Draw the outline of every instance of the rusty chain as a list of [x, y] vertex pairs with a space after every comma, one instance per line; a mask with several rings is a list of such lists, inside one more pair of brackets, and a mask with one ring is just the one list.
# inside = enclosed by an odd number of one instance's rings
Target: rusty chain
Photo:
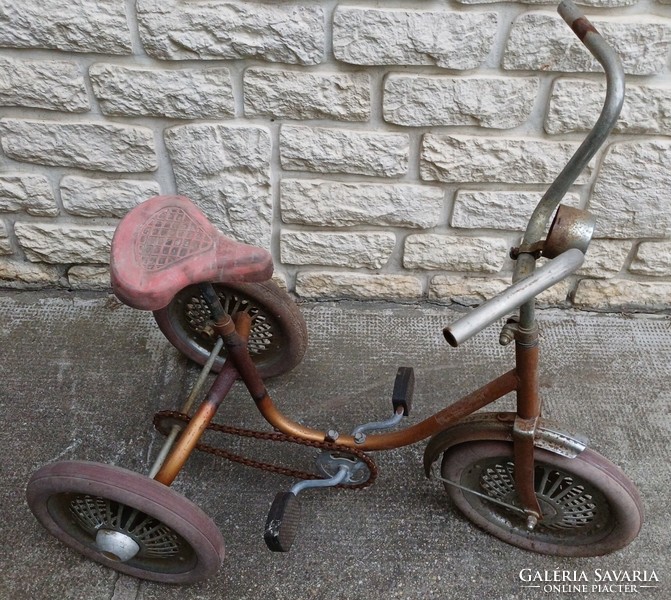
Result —
[[[332, 451], [352, 456], [365, 463], [369, 470], [370, 476], [367, 480], [360, 483], [338, 484], [338, 488], [359, 489], [373, 485], [378, 475], [378, 468], [374, 461], [362, 451], [354, 448], [346, 448], [336, 443], [325, 441], [320, 442], [308, 440], [278, 432], [265, 432], [235, 427], [214, 423], [208, 423], [207, 430], [230, 435], [273, 442], [286, 442], [317, 449]], [[235, 454], [222, 448], [199, 442], [195, 449], [247, 466], [298, 479], [309, 480], [321, 479], [326, 478], [317, 474], [263, 462]], [[191, 419], [188, 415], [177, 411], [166, 411], [155, 413], [153, 422], [155, 427], [161, 434], [166, 435], [172, 425], [186, 425]]]

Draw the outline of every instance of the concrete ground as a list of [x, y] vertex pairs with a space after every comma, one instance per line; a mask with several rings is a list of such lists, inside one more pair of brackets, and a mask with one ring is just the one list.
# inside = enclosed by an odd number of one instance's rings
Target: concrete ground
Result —
[[[288, 489], [293, 481], [201, 454], [193, 455], [173, 486], [201, 508], [218, 524], [227, 544], [227, 558], [215, 577], [188, 587], [159, 585], [120, 575], [82, 557], [47, 534], [30, 513], [23, 496], [30, 474], [48, 462], [77, 459], [106, 462], [145, 473], [161, 440], [150, 423], [155, 410], [177, 408], [195, 371], [158, 332], [150, 314], [128, 309], [107, 296], [0, 292], [1, 412], [4, 425], [0, 434], [1, 475], [0, 482], [0, 598], [10, 600], [63, 600], [276, 599], [375, 600], [579, 598], [629, 597], [631, 593], [593, 589], [609, 573], [647, 571], [651, 587], [638, 586], [636, 598], [671, 598], [671, 558], [669, 486], [671, 471], [669, 437], [671, 430], [671, 321], [665, 316], [632, 317], [551, 310], [542, 311], [542, 388], [546, 415], [588, 435], [594, 448], [620, 466], [639, 487], [647, 516], [640, 536], [626, 548], [606, 557], [577, 559], [537, 555], [512, 547], [480, 531], [457, 512], [440, 483], [424, 479], [421, 463], [425, 443], [374, 455], [381, 472], [376, 485], [361, 491], [318, 491], [304, 495], [302, 529], [290, 554], [269, 553], [261, 537], [267, 512], [276, 491]], [[306, 357], [294, 371], [269, 381], [269, 389], [282, 409], [305, 424], [347, 431], [359, 423], [387, 417], [394, 375], [399, 365], [415, 366], [417, 381], [412, 424], [512, 366], [512, 349], [497, 345], [498, 328], [494, 326], [456, 350], [442, 340], [442, 327], [458, 315], [443, 307], [343, 303], [303, 305], [311, 342]], [[217, 417], [220, 422], [264, 428], [249, 399], [237, 386]], [[228, 439], [217, 442], [255, 456], [291, 461], [299, 467], [311, 462], [311, 453]], [[584, 572], [589, 590], [565, 594], [556, 591], [557, 584], [521, 581], [520, 572]], [[509, 410], [513, 402], [506, 398], [496, 406]]]

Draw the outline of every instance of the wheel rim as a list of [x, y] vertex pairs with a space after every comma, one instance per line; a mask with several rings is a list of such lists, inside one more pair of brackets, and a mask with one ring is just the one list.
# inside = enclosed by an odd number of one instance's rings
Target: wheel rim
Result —
[[[246, 312], [251, 316], [252, 324], [248, 344], [250, 355], [257, 364], [261, 362], [268, 363], [280, 358], [284, 342], [283, 332], [277, 320], [270, 314], [254, 299], [239, 290], [214, 285], [225, 312], [232, 315], [236, 312]], [[197, 286], [191, 286], [179, 292], [170, 305], [170, 317], [181, 335], [194, 350], [205, 357], [210, 353], [217, 338], [211, 326], [212, 314]], [[223, 348], [219, 355], [223, 361], [226, 353]]]
[[[130, 567], [157, 573], [176, 574], [188, 572], [193, 569], [198, 560], [196, 553], [191, 545], [176, 531], [158, 519], [132, 507], [108, 498], [79, 493], [59, 493], [51, 496], [48, 501], [48, 511], [54, 520], [63, 531], [92, 550], [99, 552], [102, 556], [115, 562], [122, 562]], [[133, 554], [126, 557], [118, 549], [123, 536], [138, 546]], [[100, 532], [115, 532], [116, 544], [111, 547], [101, 542]]]
[[[609, 501], [602, 492], [581, 477], [551, 464], [536, 462], [534, 475], [536, 494], [544, 517], [532, 532], [526, 528], [526, 519], [517, 512], [465, 492], [464, 497], [476, 512], [488, 521], [515, 534], [554, 544], [587, 545], [595, 543], [609, 534], [614, 522]], [[514, 483], [514, 464], [509, 456], [482, 458], [463, 471], [460, 482], [462, 486], [509, 505], [519, 506]]]

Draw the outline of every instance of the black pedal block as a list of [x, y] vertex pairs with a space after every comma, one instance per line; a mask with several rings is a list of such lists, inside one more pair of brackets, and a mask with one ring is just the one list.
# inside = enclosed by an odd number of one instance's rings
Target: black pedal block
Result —
[[414, 391], [415, 378], [413, 368], [409, 367], [399, 367], [395, 379], [392, 397], [392, 401], [394, 412], [398, 410], [399, 406], [403, 408], [403, 415], [408, 416], [412, 406], [412, 399]]
[[264, 537], [266, 544], [271, 551], [278, 552], [289, 552], [298, 531], [301, 513], [300, 504], [296, 495], [291, 492], [279, 492], [276, 496], [271, 506], [265, 526]]

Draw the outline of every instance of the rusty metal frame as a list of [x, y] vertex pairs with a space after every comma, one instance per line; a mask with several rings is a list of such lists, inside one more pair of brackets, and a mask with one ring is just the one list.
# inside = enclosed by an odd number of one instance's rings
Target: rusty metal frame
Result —
[[[462, 419], [512, 392], [517, 393], [517, 411], [512, 434], [516, 467], [515, 474], [516, 486], [523, 507], [530, 516], [540, 519], [541, 513], [536, 497], [533, 474], [535, 429], [541, 412], [538, 383], [538, 329], [525, 330], [517, 327], [515, 333], [515, 368], [490, 381], [419, 423], [399, 431], [368, 435], [361, 444], [351, 435], [341, 435], [334, 442], [346, 448], [355, 448], [361, 451], [379, 451], [407, 446], [428, 438], [454, 425]], [[232, 317], [221, 313], [213, 329], [222, 337], [228, 356], [223, 367], [205, 398], [174, 446], [154, 479], [169, 486], [186, 462], [221, 404], [238, 378], [243, 381], [263, 418], [275, 429], [288, 435], [315, 442], [333, 441], [329, 433], [302, 425], [283, 414], [274, 403], [248, 351], [247, 341], [251, 327], [251, 319], [245, 312]]]
[[[518, 340], [516, 356], [516, 368], [503, 374], [419, 423], [398, 432], [369, 434], [363, 443], [358, 443], [352, 435], [340, 435], [335, 442], [346, 448], [356, 448], [363, 451], [375, 451], [398, 448], [418, 442], [432, 436], [478, 410], [512, 392], [517, 392], [519, 405], [525, 418], [536, 413], [540, 414], [540, 402], [538, 398], [538, 352], [537, 345], [527, 348]], [[284, 415], [274, 403], [247, 350], [244, 340], [237, 340], [238, 334], [234, 331], [226, 334], [225, 343], [229, 355], [261, 414], [272, 427], [285, 434], [313, 441], [321, 442], [329, 439], [329, 433], [302, 425]]]
[[[231, 360], [227, 359], [205, 398], [186, 427], [181, 433], [154, 479], [166, 485], [170, 485], [174, 480], [190, 456], [203, 434], [214, 417], [219, 407], [233, 386], [239, 376], [236, 368]], [[251, 328], [251, 317], [246, 313], [237, 313], [233, 319], [225, 312], [215, 326], [228, 332], [233, 332], [245, 349]], [[226, 347], [226, 338], [223, 343]]]

